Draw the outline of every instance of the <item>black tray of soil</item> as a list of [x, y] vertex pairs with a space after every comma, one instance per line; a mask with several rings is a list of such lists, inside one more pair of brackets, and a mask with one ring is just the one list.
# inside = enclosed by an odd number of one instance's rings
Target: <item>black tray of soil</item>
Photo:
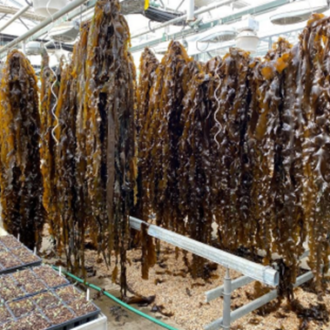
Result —
[[21, 269], [29, 267], [38, 266], [42, 264], [42, 259], [35, 255], [30, 250], [23, 246], [22, 246], [14, 250], [8, 251], [0, 251], [0, 274], [5, 274], [14, 272]]
[[15, 273], [11, 274], [11, 275], [17, 283], [19, 287], [21, 287], [27, 294], [28, 295], [33, 295], [47, 290], [47, 286], [39, 279], [37, 277], [33, 272], [31, 269], [25, 269], [25, 270], [15, 272]]
[[[55, 307], [57, 308], [43, 310], [43, 311], [47, 317], [54, 325], [48, 330], [61, 330], [70, 329], [87, 323], [97, 318], [101, 310], [91, 301], [86, 301], [86, 298], [82, 299], [75, 300], [69, 303], [66, 307], [64, 303], [61, 307]], [[59, 313], [61, 310], [61, 315], [60, 319], [54, 319], [50, 315]], [[60, 324], [54, 324], [61, 319], [63, 320], [66, 318], [68, 319], [66, 321]], [[69, 310], [72, 315], [74, 315], [72, 319], [69, 319]]]
[[13, 236], [11, 235], [6, 235], [4, 236], [0, 236], [0, 243], [4, 246], [9, 250], [12, 250], [23, 247], [25, 246]]
[[18, 299], [23, 297], [27, 295], [27, 293], [20, 287], [19, 286], [13, 277], [9, 275], [4, 275], [0, 277], [0, 300], [5, 302], [10, 301], [14, 299]]
[[73, 285], [69, 285], [71, 286], [67, 286], [59, 288], [55, 291], [56, 295], [62, 300], [66, 303], [70, 303], [72, 301], [78, 299], [83, 299], [85, 298], [85, 294], [76, 287]]
[[[3, 314], [3, 320], [0, 319], [0, 330], [68, 330], [89, 322], [97, 318], [101, 310], [91, 301], [87, 301], [84, 293], [77, 289], [73, 290], [72, 288], [62, 292], [62, 296], [70, 301], [67, 303], [51, 290], [34, 295], [14, 300], [3, 305], [7, 310], [1, 310], [0, 304], [0, 318]], [[71, 287], [64, 287], [56, 291], [65, 289]], [[72, 299], [69, 298], [70, 292], [72, 295]]]
[[0, 274], [4, 274], [14, 272], [14, 271], [23, 267], [25, 267], [25, 265], [10, 252], [9, 251], [7, 252], [0, 252], [0, 265], [2, 269], [0, 269]]
[[52, 326], [51, 325], [45, 316], [41, 312], [37, 311], [34, 312], [23, 317], [17, 320], [12, 321], [4, 324], [2, 328], [0, 325], [0, 330], [23, 330], [21, 329], [28, 330], [44, 330], [48, 329]]
[[41, 265], [43, 266], [36, 267], [32, 269], [36, 276], [44, 282], [48, 288], [54, 289], [54, 290], [60, 287], [68, 285], [70, 283], [67, 279], [62, 276], [61, 276], [54, 270], [49, 266], [45, 265]]
[[47, 291], [38, 294], [31, 297], [37, 306], [42, 309], [55, 307], [59, 307], [62, 303], [62, 302], [58, 296], [54, 293], [51, 291]]
[[31, 297], [26, 297], [21, 299], [12, 301], [6, 304], [16, 319], [18, 319], [28, 315], [32, 313], [33, 312], [38, 311], [37, 305], [36, 305]]
[[42, 311], [45, 315], [52, 325], [49, 329], [54, 330], [66, 329], [70, 329], [74, 327], [74, 323], [78, 321], [76, 321], [76, 316], [67, 306], [63, 305], [60, 306], [46, 309]]
[[30, 250], [24, 246], [23, 247], [13, 250], [11, 250], [11, 253], [22, 262], [30, 267], [37, 266], [41, 265], [42, 259], [36, 255]]
[[14, 315], [11, 312], [7, 307], [5, 304], [1, 304], [0, 307], [0, 325], [13, 320], [14, 319]]
[[8, 252], [9, 251], [4, 245], [0, 244], [0, 252]]

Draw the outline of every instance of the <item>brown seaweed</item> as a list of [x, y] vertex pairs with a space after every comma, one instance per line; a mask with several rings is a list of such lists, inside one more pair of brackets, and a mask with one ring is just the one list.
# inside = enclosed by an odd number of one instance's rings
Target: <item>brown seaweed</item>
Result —
[[[128, 50], [129, 40], [129, 31], [127, 23], [123, 16], [119, 13], [119, 5], [117, 1], [97, 1], [95, 8], [95, 13], [89, 32], [87, 49], [85, 107], [89, 124], [86, 140], [87, 160], [87, 179], [89, 196], [97, 230], [97, 239], [100, 244], [100, 251], [106, 248], [108, 261], [110, 262], [111, 250], [115, 250], [116, 260], [120, 257], [121, 261], [120, 282], [122, 289], [122, 294], [126, 296], [126, 251], [128, 247], [128, 228], [129, 214], [134, 202], [134, 189], [137, 172], [135, 149], [134, 87], [135, 73]], [[116, 261], [115, 274], [117, 271], [117, 261]]]
[[[212, 225], [218, 224], [218, 246], [236, 253], [239, 249], [248, 249], [253, 258], [259, 248], [267, 253], [263, 262], [268, 265], [276, 262], [280, 268], [281, 276], [280, 294], [292, 297], [292, 286], [298, 274], [299, 257], [304, 251], [303, 243], [308, 239], [310, 250], [309, 265], [314, 271], [319, 290], [324, 271], [328, 269], [330, 217], [329, 198], [329, 144], [328, 140], [329, 96], [329, 19], [315, 14], [301, 35], [298, 44], [293, 47], [281, 37], [263, 59], [250, 57], [248, 53], [232, 48], [223, 59], [214, 59], [202, 66], [188, 58], [182, 48], [175, 42], [171, 43], [168, 51], [152, 76], [140, 80], [139, 93], [147, 102], [142, 107], [146, 113], [145, 130], [138, 126], [143, 143], [138, 145], [143, 170], [139, 184], [145, 190], [140, 202], [141, 215], [146, 219], [152, 214], [156, 214], [156, 224], [186, 235], [205, 243], [212, 244]], [[192, 266], [186, 264], [194, 274], [201, 275], [203, 261], [195, 257]], [[279, 259], [274, 261], [274, 253], [279, 254]]]
[[22, 242], [31, 248], [40, 247], [42, 230], [45, 220], [45, 213], [42, 203], [43, 188], [40, 167], [39, 143], [40, 139], [40, 123], [37, 80], [33, 69], [28, 59], [19, 51], [13, 50], [8, 54], [2, 75], [0, 95], [1, 101], [0, 109], [2, 121], [1, 120], [0, 136], [1, 142], [0, 173], [2, 216], [5, 228], [10, 233], [16, 236], [20, 234]]

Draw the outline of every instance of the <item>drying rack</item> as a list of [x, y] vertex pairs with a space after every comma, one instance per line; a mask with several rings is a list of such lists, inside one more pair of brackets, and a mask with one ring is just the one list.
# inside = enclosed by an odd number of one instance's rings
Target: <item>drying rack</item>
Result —
[[[221, 286], [205, 293], [206, 297], [206, 303], [223, 296], [223, 306], [222, 317], [205, 326], [204, 330], [230, 329], [231, 323], [270, 302], [278, 296], [276, 288], [279, 284], [279, 272], [275, 269], [269, 266], [264, 266], [202, 243], [197, 241], [175, 233], [155, 225], [150, 224], [134, 217], [130, 217], [130, 228], [140, 231], [143, 223], [148, 228], [147, 232], [149, 236], [153, 237], [213, 262], [218, 264], [226, 268], [226, 274], [224, 278], [224, 284]], [[269, 286], [274, 287], [274, 290], [231, 312], [231, 297], [233, 291], [246, 285], [254, 281], [258, 281]], [[298, 277], [293, 287], [300, 286], [313, 278], [313, 273], [310, 271]], [[230, 269], [242, 273], [242, 277], [232, 280], [230, 276]], [[308, 256], [309, 251], [306, 251], [300, 258], [300, 260]]]

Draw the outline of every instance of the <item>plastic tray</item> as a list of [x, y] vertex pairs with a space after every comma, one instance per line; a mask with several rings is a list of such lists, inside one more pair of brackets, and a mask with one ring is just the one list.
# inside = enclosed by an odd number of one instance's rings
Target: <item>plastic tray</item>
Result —
[[0, 329], [1, 327], [1, 326], [13, 320], [15, 320], [15, 317], [11, 310], [7, 305], [5, 302], [4, 304], [1, 305], [4, 306], [7, 310], [11, 316], [11, 319], [10, 320], [2, 321], [0, 319]]
[[[0, 300], [4, 301], [4, 302], [8, 302], [21, 299], [28, 296], [29, 295], [22, 287], [18, 285], [18, 283], [15, 278], [14, 278], [9, 274], [2, 274], [3, 276], [7, 276], [11, 278], [16, 285], [17, 289], [18, 287], [21, 292], [22, 292], [22, 296], [8, 300], [5, 301], [2, 296], [0, 294]], [[1, 281], [1, 276], [0, 279]]]
[[[93, 303], [92, 302], [93, 306], [97, 309], [95, 311], [90, 313], [83, 316], [77, 317], [64, 323], [50, 327], [46, 330], [64, 330], [71, 329], [80, 325], [85, 324], [96, 319], [100, 313], [100, 309]], [[69, 307], [68, 306], [69, 310], [71, 310], [74, 314], [74, 311]], [[62, 304], [66, 306], [64, 303]]]
[[17, 271], [22, 270], [26, 268], [38, 266], [41, 264], [41, 259], [40, 262], [35, 262], [27, 264], [23, 264], [20, 266], [9, 268], [4, 268], [1, 264], [2, 269], [0, 269], [0, 275], [13, 273]]
[[16, 250], [20, 248], [24, 248], [25, 249], [32, 254], [34, 253], [22, 244], [21, 245], [21, 246], [11, 250], [6, 246], [2, 243], [0, 242], [1, 249], [0, 253], [5, 252], [10, 253], [12, 258], [17, 260], [22, 263], [21, 264], [14, 267], [9, 268], [5, 268], [0, 262], [0, 275], [5, 274], [12, 273], [19, 270], [30, 267], [40, 266], [42, 262], [42, 260], [40, 257], [36, 256], [38, 260], [28, 263], [24, 263], [10, 251], [15, 250]]
[[[47, 330], [67, 330], [72, 329], [76, 327], [90, 322], [98, 318], [100, 310], [94, 303], [90, 303], [95, 307], [95, 311], [82, 316], [76, 316], [75, 312], [63, 301], [61, 301], [61, 305], [56, 307], [64, 306], [70, 310], [73, 316], [72, 319], [61, 324], [55, 325], [50, 326]], [[16, 322], [23, 318], [27, 317], [27, 316], [37, 312], [44, 316], [51, 325], [51, 321], [47, 317], [44, 311], [48, 309], [41, 309], [36, 302], [32, 299], [34, 295], [33, 295], [18, 299], [12, 302], [17, 302], [25, 299], [29, 299], [35, 307], [35, 310], [20, 317], [21, 318], [16, 318], [10, 307], [7, 303], [5, 305], [9, 312], [12, 316], [14, 322]], [[47, 292], [52, 292], [56, 297], [56, 293], [51, 290], [46, 291]], [[55, 306], [51, 308], [56, 308]]]
[[[83, 316], [78, 317], [63, 324], [56, 326], [51, 327], [49, 330], [68, 330], [95, 320], [101, 312], [100, 308], [93, 303], [90, 303], [94, 306], [95, 310], [96, 311], [87, 314]], [[67, 306], [67, 307], [75, 313], [68, 305], [68, 304], [61, 299], [54, 290], [50, 290], [62, 301], [63, 301], [63, 305]], [[83, 293], [79, 288], [75, 287], [76, 288], [78, 292]], [[78, 299], [74, 299], [70, 302], [77, 300]]]
[[[16, 239], [13, 235], [6, 234], [8, 235], [4, 235], [0, 236], [0, 242], [1, 246], [2, 246], [9, 250], [13, 250], [23, 247], [25, 247], [25, 245], [19, 241], [18, 241], [17, 237]], [[2, 240], [5, 237], [11, 237], [18, 245], [17, 247], [11, 248], [6, 245]]]
[[[42, 278], [38, 276], [38, 274], [34, 272], [34, 268], [31, 269], [35, 276], [39, 279], [45, 284], [48, 289], [55, 290], [57, 289], [71, 284], [67, 279], [62, 276], [61, 277], [65, 282], [65, 283], [52, 287], [47, 285], [47, 284]], [[57, 272], [50, 267], [46, 265], [37, 265], [38, 267], [41, 266], [49, 267], [54, 273], [55, 274], [57, 274]], [[59, 273], [58, 276], [60, 276]]]
[[[30, 270], [33, 276], [44, 285], [45, 288], [41, 290], [30, 293], [28, 293], [24, 287], [24, 286], [21, 282], [21, 284], [19, 287], [27, 294], [23, 297], [28, 297], [36, 295], [40, 293], [41, 293], [45, 292], [49, 290], [49, 287], [38, 277], [36, 275], [32, 270], [31, 268], [27, 268], [29, 269], [25, 269], [26, 270]], [[14, 273], [9, 274], [9, 276], [13, 278], [16, 283], [20, 284], [13, 276]], [[24, 269], [23, 270], [19, 270], [18, 272], [24, 271]], [[18, 298], [18, 300], [21, 299], [22, 298]], [[17, 300], [17, 299], [15, 299], [13, 300]]]
[[[8, 274], [0, 274], [3, 276], [7, 276], [11, 278], [16, 285], [22, 291], [23, 295], [17, 298], [13, 298], [7, 301], [14, 301], [33, 296], [37, 295], [37, 294], [49, 291], [54, 293], [58, 297], [54, 290], [67, 286], [71, 284], [68, 280], [63, 277], [64, 281], [66, 282], [61, 285], [53, 287], [49, 287], [33, 270], [33, 268], [28, 268], [32, 273], [45, 287], [45, 289], [31, 293], [26, 292], [22, 285], [19, 285], [18, 281], [11, 275], [15, 274], [12, 272]], [[23, 269], [19, 269], [17, 272], [25, 270]], [[1, 280], [1, 275], [0, 277], [0, 282]], [[0, 299], [2, 299], [1, 295]]]

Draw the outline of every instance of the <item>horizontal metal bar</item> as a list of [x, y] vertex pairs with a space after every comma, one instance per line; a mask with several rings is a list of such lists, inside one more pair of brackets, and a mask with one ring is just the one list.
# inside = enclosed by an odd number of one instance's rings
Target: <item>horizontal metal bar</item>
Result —
[[[277, 290], [272, 290], [272, 291], [249, 303], [237, 309], [231, 313], [230, 319], [231, 323], [238, 319], [259, 308], [263, 306], [278, 297]], [[293, 287], [297, 287], [312, 279], [314, 274], [310, 271], [299, 277]], [[217, 330], [222, 328], [223, 317], [217, 320], [204, 327], [205, 330]]]
[[[220, 7], [234, 2], [238, 0], [223, 0], [207, 6], [205, 6], [197, 10], [192, 14], [197, 15], [198, 15], [209, 11]], [[187, 17], [187, 14], [180, 16], [162, 24], [160, 24], [152, 28], [154, 29], [151, 30], [156, 31], [162, 29], [166, 27], [186, 20], [188, 16]], [[144, 35], [151, 32], [150, 31], [149, 29], [148, 29], [141, 32], [131, 36], [131, 39], [133, 39]]]
[[[261, 265], [245, 259], [223, 251], [186, 237], [157, 226], [145, 223], [149, 226], [148, 230], [148, 234], [153, 237], [161, 240], [199, 256], [216, 263], [239, 272], [260, 282], [274, 287], [279, 284], [279, 272], [270, 267]], [[133, 217], [130, 217], [130, 227], [140, 231], [143, 221]]]
[[[97, 0], [90, 0], [86, 2], [86, 0], [85, 0], [86, 4], [85, 3], [85, 8], [81, 9], [82, 8], [78, 8], [74, 10], [73, 10], [66, 16], [64, 20], [57, 22], [54, 23], [54, 27], [60, 24], [61, 22], [66, 21], [70, 21], [82, 14], [84, 13], [95, 6]], [[34, 40], [37, 39], [43, 35], [47, 34], [49, 31], [49, 27], [45, 27], [33, 35], [33, 38], [28, 39], [30, 40]]]
[[0, 27], [0, 32], [1, 32], [6, 28], [9, 26], [18, 18], [30, 9], [30, 6], [28, 5], [24, 7], [23, 8], [16, 12], [16, 14], [11, 17], [4, 25]]
[[[222, 296], [224, 291], [224, 285], [222, 285], [205, 293], [206, 297], [206, 302], [209, 302]], [[232, 289], [233, 291], [254, 281], [255, 280], [247, 276], [242, 276], [232, 281]], [[300, 260], [304, 259], [305, 258], [309, 255], [309, 250], [307, 250], [300, 256]]]
[[76, 0], [71, 2], [66, 6], [57, 12], [51, 17], [47, 18], [38, 25], [33, 28], [22, 35], [11, 42], [7, 44], [0, 49], [0, 54], [2, 54], [8, 50], [12, 48], [18, 44], [22, 41], [34, 35], [39, 31], [54, 21], [68, 13], [85, 2], [87, 1], [85, 0]]
[[[20, 10], [27, 8], [21, 6], [20, 8], [8, 6], [0, 5], [0, 13], [2, 13], [10, 15], [16, 15]], [[38, 21], [42, 21], [46, 18], [45, 17], [37, 14], [33, 11], [31, 10], [32, 11], [26, 10], [22, 15], [22, 17], [31, 20]], [[32, 7], [27, 7], [30, 8]]]
[[[254, 281], [256, 281], [252, 278], [247, 276], [242, 276], [232, 281], [231, 286], [232, 284], [232, 291], [233, 291]], [[221, 286], [206, 292], [205, 294], [206, 296], [206, 302], [209, 302], [213, 300], [218, 298], [223, 295], [224, 289], [224, 285]]]
[[[265, 4], [251, 6], [247, 8], [244, 8], [235, 12], [235, 15], [227, 15], [208, 22], [195, 27], [178, 32], [162, 36], [145, 42], [141, 42], [130, 49], [132, 53], [142, 50], [146, 47], [152, 47], [164, 42], [171, 40], [177, 40], [191, 35], [196, 34], [196, 28], [198, 28], [198, 32], [203, 32], [217, 25], [226, 23], [227, 24], [235, 21], [244, 16], [247, 12], [251, 12], [255, 15], [261, 14], [265, 12], [273, 10], [279, 6], [286, 4], [290, 2], [290, 0], [273, 0], [275, 1], [270, 1]], [[150, 30], [139, 33], [139, 34], [132, 37], [132, 38], [140, 36], [144, 34], [150, 33]]]

